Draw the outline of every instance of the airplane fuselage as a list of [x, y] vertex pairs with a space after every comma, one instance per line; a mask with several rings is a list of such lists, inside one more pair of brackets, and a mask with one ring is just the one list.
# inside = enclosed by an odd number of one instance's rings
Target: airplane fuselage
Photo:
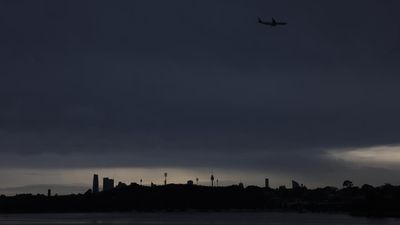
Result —
[[271, 22], [262, 21], [259, 17], [258, 19], [258, 22], [261, 24], [275, 27], [275, 26], [280, 25], [284, 25], [288, 24], [284, 22], [276, 22], [274, 18], [273, 17]]

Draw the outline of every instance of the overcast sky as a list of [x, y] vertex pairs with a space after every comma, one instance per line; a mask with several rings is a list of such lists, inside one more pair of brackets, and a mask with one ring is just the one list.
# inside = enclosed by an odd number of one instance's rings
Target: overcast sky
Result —
[[[351, 179], [359, 183], [381, 184], [387, 182], [400, 184], [400, 108], [399, 100], [400, 94], [400, 2], [396, 0], [320, 1], [307, 0], [201, 1], [40, 1], [0, 0], [0, 178], [4, 187], [46, 183], [59, 184], [72, 183], [90, 183], [93, 171], [142, 171], [151, 181], [154, 169], [179, 171], [185, 174], [202, 173], [206, 180], [212, 170], [228, 183], [242, 180], [260, 185], [265, 177], [274, 177], [279, 180], [297, 179], [309, 185], [339, 185], [342, 180]], [[289, 25], [281, 27], [268, 27], [257, 23], [257, 16], [269, 21], [272, 17]], [[51, 171], [61, 171], [56, 179], [44, 175]], [[85, 177], [77, 176], [76, 170], [85, 171]], [[176, 174], [174, 180], [178, 182], [185, 180]], [[235, 172], [246, 175], [235, 177]], [[32, 175], [31, 170], [41, 171]], [[122, 176], [127, 181], [131, 178]]]

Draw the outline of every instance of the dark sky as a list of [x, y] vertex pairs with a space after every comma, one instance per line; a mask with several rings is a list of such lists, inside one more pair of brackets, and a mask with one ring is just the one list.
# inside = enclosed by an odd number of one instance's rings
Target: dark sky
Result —
[[[313, 183], [332, 182], [336, 179], [364, 177], [363, 182], [400, 182], [400, 178], [394, 176], [400, 169], [392, 166], [379, 156], [383, 151], [400, 161], [400, 148], [396, 148], [400, 141], [400, 27], [399, 0], [316, 1], [312, 0], [253, 1], [61, 1], [0, 0], [0, 166], [4, 169], [37, 168], [41, 169], [112, 168], [179, 168], [183, 169], [210, 168], [225, 170], [244, 170], [250, 173], [270, 174], [277, 173], [299, 177]], [[274, 28], [257, 24], [257, 16], [269, 21], [271, 17], [287, 22], [287, 26]], [[362, 155], [354, 158], [346, 158], [354, 149]], [[369, 152], [367, 163], [358, 162], [365, 152]], [[380, 150], [370, 152], [378, 146]]]

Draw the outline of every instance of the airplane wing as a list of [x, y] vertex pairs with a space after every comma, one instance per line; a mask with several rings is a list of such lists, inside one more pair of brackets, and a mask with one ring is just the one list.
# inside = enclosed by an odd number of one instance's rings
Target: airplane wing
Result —
[[275, 24], [280, 25], [287, 25], [287, 23], [285, 22], [278, 22]]

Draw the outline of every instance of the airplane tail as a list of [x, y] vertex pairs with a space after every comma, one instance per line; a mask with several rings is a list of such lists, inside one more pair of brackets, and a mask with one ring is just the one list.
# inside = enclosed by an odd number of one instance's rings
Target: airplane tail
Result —
[[261, 23], [262, 21], [260, 17], [258, 17], [258, 22]]

